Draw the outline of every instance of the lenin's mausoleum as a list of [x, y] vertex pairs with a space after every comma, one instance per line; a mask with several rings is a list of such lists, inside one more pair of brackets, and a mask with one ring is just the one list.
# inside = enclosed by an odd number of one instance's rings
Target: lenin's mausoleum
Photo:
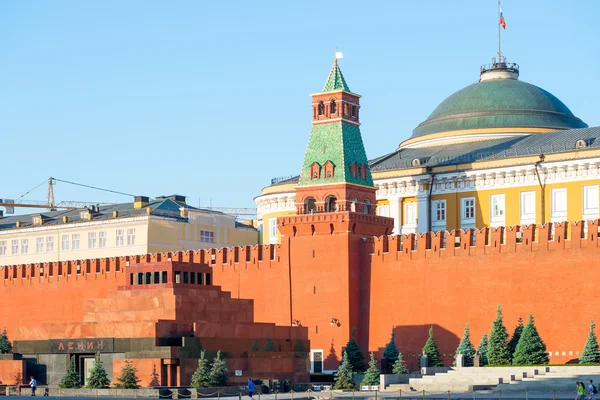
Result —
[[510, 332], [518, 319], [532, 313], [554, 364], [577, 360], [586, 338], [590, 319], [598, 316], [598, 226], [599, 128], [589, 128], [552, 94], [518, 79], [519, 67], [501, 60], [481, 70], [480, 81], [451, 96], [394, 152], [369, 161], [360, 132], [360, 97], [349, 89], [336, 60], [322, 92], [312, 95], [312, 127], [300, 176], [268, 186], [256, 200], [268, 245], [12, 266], [0, 269], [0, 313], [21, 360], [0, 360], [0, 381], [12, 384], [17, 374], [35, 375], [42, 384], [57, 385], [73, 354], [82, 372], [98, 350], [111, 374], [116, 374], [126, 358], [135, 364], [143, 385], [188, 385], [202, 348], [212, 354], [221, 349], [231, 372], [230, 382], [276, 378], [307, 382], [310, 373], [327, 373], [338, 369], [342, 351], [354, 328], [363, 353], [374, 351], [379, 359], [393, 329], [398, 347], [413, 370], [432, 326], [446, 366], [451, 364], [465, 324], [469, 323], [474, 343], [489, 330], [499, 304]]

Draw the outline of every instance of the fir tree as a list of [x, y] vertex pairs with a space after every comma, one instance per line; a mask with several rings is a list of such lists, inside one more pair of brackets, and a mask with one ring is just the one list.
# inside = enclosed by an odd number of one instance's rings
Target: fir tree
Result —
[[276, 352], [276, 350], [275, 346], [273, 342], [270, 338], [267, 338], [263, 350], [265, 352]]
[[115, 379], [119, 382], [115, 386], [120, 389], [138, 389], [140, 380], [137, 377], [137, 370], [133, 364], [129, 360], [125, 360], [125, 365], [121, 367], [121, 372], [120, 376]]
[[513, 334], [510, 341], [509, 341], [508, 345], [511, 361], [512, 362], [515, 350], [521, 335], [524, 327], [523, 322], [523, 318], [519, 317], [517, 326], [516, 326]]
[[354, 389], [354, 383], [353, 376], [352, 367], [348, 359], [347, 353], [344, 350], [342, 361], [338, 370], [335, 375], [334, 380], [335, 380], [334, 389]]
[[76, 389], [81, 387], [81, 383], [80, 378], [76, 371], [75, 361], [75, 357], [72, 356], [68, 365], [66, 374], [61, 380], [59, 384], [59, 388], [66, 389]]
[[479, 354], [480, 358], [480, 366], [484, 366], [488, 364], [488, 340], [487, 335], [488, 334], [484, 333], [480, 342], [477, 349], [477, 353]]
[[95, 357], [94, 365], [92, 369], [89, 377], [87, 381], [86, 387], [92, 389], [99, 389], [108, 388], [110, 385], [110, 380], [105, 369], [104, 370], [103, 364], [100, 358], [100, 353], [98, 352]]
[[219, 350], [216, 357], [213, 361], [210, 371], [209, 375], [210, 379], [209, 379], [211, 387], [219, 387], [226, 386], [228, 381], [229, 373], [227, 366], [224, 360], [221, 359], [221, 351]]
[[402, 353], [398, 353], [398, 357], [393, 366], [392, 373], [398, 375], [402, 374], [406, 374], [409, 372], [403, 359], [403, 357]]
[[429, 337], [425, 345], [422, 350], [424, 354], [426, 354], [428, 358], [428, 367], [443, 367], [443, 363], [441, 359], [441, 355], [433, 336], [433, 327], [430, 327], [429, 333]]
[[0, 354], [5, 354], [12, 353], [12, 344], [8, 338], [6, 327], [4, 327], [1, 334], [0, 335]]
[[370, 359], [368, 368], [366, 371], [361, 385], [368, 386], [379, 385], [380, 372], [377, 367], [377, 362], [374, 357], [374, 353], [372, 351], [370, 354]]
[[473, 366], [473, 358], [475, 354], [475, 350], [473, 345], [470, 339], [470, 332], [468, 324], [465, 325], [463, 337], [456, 351], [455, 359], [454, 364], [456, 367], [456, 359], [459, 354], [463, 355], [464, 366]]
[[252, 343], [251, 347], [251, 351], [254, 352], [258, 352], [259, 350], [259, 345], [257, 340], [254, 340]]
[[390, 342], [386, 346], [383, 354], [381, 363], [382, 365], [382, 373], [387, 374], [392, 373], [393, 366], [395, 362], [398, 358], [399, 352], [396, 346], [395, 341], [395, 334], [392, 328]]
[[209, 363], [207, 359], [205, 359], [205, 351], [201, 351], [200, 358], [198, 361], [198, 366], [195, 372], [193, 373], [191, 381], [191, 386], [194, 388], [203, 388], [210, 387], [210, 374]]
[[539, 334], [535, 325], [533, 316], [530, 313], [528, 323], [524, 328], [522, 332], [521, 337], [517, 345], [513, 359], [513, 365], [539, 365], [548, 364], [549, 360], [545, 345]]
[[345, 347], [344, 350], [347, 354], [350, 364], [354, 372], [361, 372], [365, 370], [364, 361], [364, 357], [357, 343], [354, 338], [355, 334], [355, 328], [352, 328], [351, 334], [351, 338]]
[[510, 365], [510, 353], [508, 347], [508, 335], [506, 327], [503, 324], [503, 318], [500, 304], [497, 309], [497, 317], [492, 326], [489, 339], [488, 352], [487, 357], [489, 365]]
[[591, 320], [590, 326], [590, 330], [583, 350], [579, 359], [579, 364], [596, 364], [600, 363], [600, 353], [598, 344], [596, 336], [594, 331], [595, 327], [594, 320]]

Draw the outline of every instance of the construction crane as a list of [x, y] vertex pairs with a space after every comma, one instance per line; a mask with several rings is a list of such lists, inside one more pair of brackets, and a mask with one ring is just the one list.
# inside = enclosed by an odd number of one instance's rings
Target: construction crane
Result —
[[5, 208], [6, 214], [14, 214], [15, 207], [32, 208], [40, 208], [47, 209], [51, 211], [55, 211], [59, 209], [65, 209], [70, 210], [87, 207], [93, 205], [108, 205], [114, 203], [96, 202], [74, 201], [69, 200], [56, 203], [54, 192], [54, 186], [56, 182], [61, 182], [110, 192], [130, 196], [134, 196], [129, 194], [114, 191], [76, 183], [50, 177], [47, 181], [47, 198], [45, 202], [42, 201], [22, 200], [23, 197], [45, 183], [45, 181], [28, 191], [17, 199], [0, 199], [0, 206]]
[[218, 207], [210, 207], [208, 208], [212, 211], [224, 212], [223, 213], [232, 215], [237, 216], [256, 216], [257, 214], [257, 209], [255, 208], [238, 208]]

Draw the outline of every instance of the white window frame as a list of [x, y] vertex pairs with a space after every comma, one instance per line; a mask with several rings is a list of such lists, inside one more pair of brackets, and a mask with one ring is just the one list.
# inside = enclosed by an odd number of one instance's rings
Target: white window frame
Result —
[[214, 231], [202, 230], [200, 232], [200, 242], [205, 243], [214, 243]]
[[72, 234], [71, 237], [71, 249], [74, 250], [79, 250], [80, 248], [80, 234]]
[[48, 236], [45, 241], [46, 247], [46, 252], [53, 252], [54, 250], [54, 237], [52, 236]]
[[100, 231], [98, 234], [98, 247], [101, 248], [106, 248], [107, 246], [107, 236], [108, 236], [106, 231]]
[[431, 204], [431, 221], [433, 230], [436, 231], [445, 230], [447, 222], [447, 203], [445, 199], [438, 200], [433, 200]]
[[22, 239], [21, 242], [21, 254], [27, 254], [28, 252], [28, 239]]
[[19, 240], [17, 239], [13, 239], [11, 242], [11, 246], [12, 250], [11, 254], [14, 255], [18, 255], [19, 253]]
[[526, 191], [520, 193], [520, 224], [525, 225], [536, 224], [536, 191]]
[[93, 249], [97, 247], [97, 237], [96, 232], [88, 232], [88, 249]]
[[136, 231], [135, 228], [131, 228], [127, 229], [127, 245], [130, 246], [134, 246], [135, 244]]
[[568, 202], [568, 193], [566, 188], [551, 189], [551, 222], [562, 222], [567, 220]]
[[277, 217], [273, 218], [269, 218], [269, 243], [277, 243], [278, 241]]
[[418, 202], [404, 202], [403, 207], [404, 223], [402, 227], [402, 233], [405, 234], [416, 233], [418, 216], [417, 212]]
[[378, 216], [389, 217], [390, 207], [389, 205], [386, 204], [378, 206], [378, 210], [377, 212]]
[[490, 196], [490, 226], [494, 227], [505, 226], [505, 221], [506, 209], [505, 196], [504, 194], [495, 194]]
[[583, 220], [594, 220], [600, 218], [600, 194], [599, 185], [591, 185], [583, 187], [583, 201], [582, 214]]
[[7, 241], [0, 241], [0, 256], [7, 256]]
[[38, 238], [40, 237], [36, 238], [36, 253], [40, 253], [44, 252], [44, 238]]
[[68, 234], [64, 235], [62, 235], [61, 240], [61, 251], [69, 251], [69, 240], [70, 238]]
[[122, 229], [118, 229], [115, 234], [116, 242], [116, 246], [119, 247], [124, 246], [125, 242], [125, 231]]
[[[475, 228], [476, 224], [476, 216], [477, 206], [475, 197], [462, 197], [461, 200], [461, 212], [460, 229], [466, 229]], [[472, 208], [472, 216], [467, 216], [467, 208]]]

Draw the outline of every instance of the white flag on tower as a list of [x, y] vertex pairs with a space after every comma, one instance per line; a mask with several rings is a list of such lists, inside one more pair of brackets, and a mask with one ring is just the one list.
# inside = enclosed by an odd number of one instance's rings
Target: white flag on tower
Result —
[[343, 56], [342, 52], [340, 52], [336, 51], [335, 54], [335, 58], [338, 59], [342, 59], [343, 57]]

